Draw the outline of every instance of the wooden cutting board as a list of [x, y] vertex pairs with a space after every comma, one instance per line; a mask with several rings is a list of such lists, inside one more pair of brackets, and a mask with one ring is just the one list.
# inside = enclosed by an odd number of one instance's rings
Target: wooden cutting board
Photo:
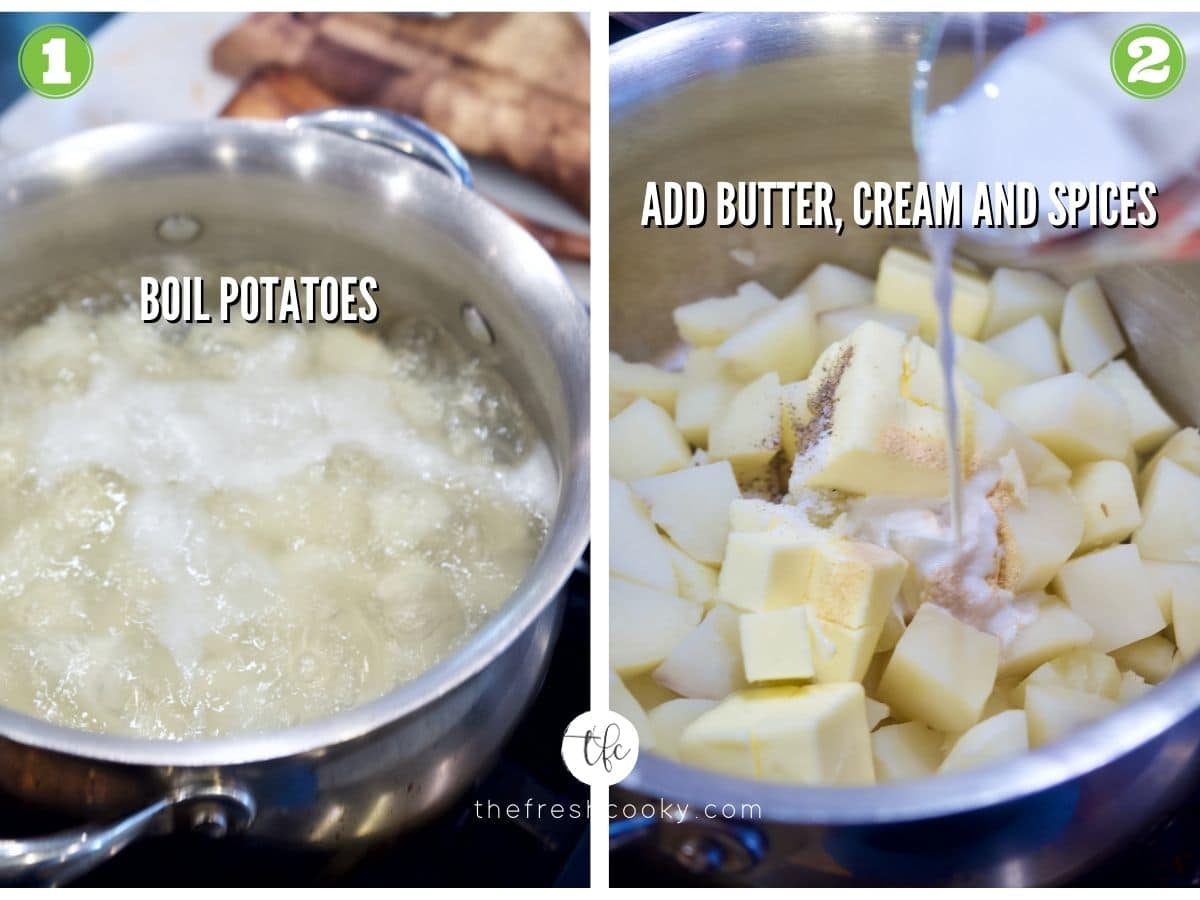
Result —
[[[586, 214], [589, 207], [589, 43], [587, 34], [573, 14], [518, 13], [496, 14], [463, 13], [446, 18], [378, 13], [263, 13], [251, 15], [213, 47], [212, 58], [215, 69], [242, 79], [252, 75], [226, 111], [232, 115], [270, 114], [248, 111], [278, 104], [277, 116], [332, 105], [378, 106], [417, 116], [446, 135], [467, 153], [496, 159], [551, 188]], [[303, 76], [298, 81], [280, 73]]]

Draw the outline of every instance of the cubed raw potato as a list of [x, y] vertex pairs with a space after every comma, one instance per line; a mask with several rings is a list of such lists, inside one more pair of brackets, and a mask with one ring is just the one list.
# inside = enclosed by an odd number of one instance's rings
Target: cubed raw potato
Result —
[[682, 698], [668, 701], [650, 710], [647, 715], [653, 739], [653, 750], [658, 755], [677, 760], [679, 756], [679, 744], [682, 733], [696, 718], [718, 706], [716, 701], [711, 700]]
[[1172, 613], [1174, 634], [1180, 657], [1184, 661], [1188, 661], [1200, 654], [1200, 591], [1193, 582], [1191, 589], [1185, 590], [1180, 586], [1176, 587], [1172, 595]]
[[881, 783], [888, 783], [912, 780], [927, 777], [935, 774], [942, 761], [943, 735], [919, 722], [909, 722], [881, 727], [870, 735], [877, 780]]
[[964, 732], [978, 721], [996, 680], [1001, 643], [996, 636], [973, 629], [933, 603], [925, 603], [919, 609], [897, 644], [879, 685], [878, 698], [902, 717], [919, 721], [941, 731]]
[[1021, 709], [1001, 712], [974, 725], [956, 740], [938, 770], [939, 774], [944, 774], [978, 768], [1027, 751], [1029, 744], [1026, 715]]
[[1088, 279], [1072, 286], [1067, 292], [1060, 328], [1060, 339], [1065, 360], [1072, 371], [1090, 375], [1106, 363], [1120, 355], [1126, 348], [1125, 340], [1100, 286], [1095, 279]]
[[632, 486], [635, 493], [647, 503], [652, 520], [695, 560], [707, 563], [719, 563], [723, 558], [729, 527], [729, 505], [741, 495], [729, 461], [723, 460], [709, 465], [694, 466], [635, 482]]
[[869, 321], [884, 325], [907, 335], [916, 335], [919, 329], [919, 318], [912, 314], [883, 309], [873, 304], [843, 308], [823, 313], [818, 316], [818, 342], [821, 347], [826, 347], [835, 342], [843, 340], [848, 337], [862, 324]]
[[1133, 541], [1144, 558], [1166, 561], [1200, 563], [1200, 477], [1169, 459], [1159, 461], [1153, 476], [1146, 487], [1142, 504], [1142, 525], [1133, 533]]
[[818, 544], [814, 549], [807, 599], [808, 606], [818, 618], [853, 629], [867, 628], [874, 629], [878, 635], [898, 593], [908, 567], [907, 560], [894, 551], [865, 542], [836, 539]]
[[641, 708], [647, 712], [664, 703], [674, 699], [678, 699], [678, 695], [662, 685], [653, 678], [652, 673], [648, 672], [639, 675], [626, 677], [622, 679], [625, 686]]
[[669, 593], [676, 593], [678, 585], [666, 540], [658, 533], [642, 503], [624, 482], [610, 478], [609, 500], [610, 570], [615, 574], [635, 582]]
[[648, 363], [634, 363], [626, 361], [617, 353], [610, 353], [609, 379], [610, 417], [614, 416], [639, 398], [646, 398], [673, 415], [677, 395], [684, 379], [682, 373], [666, 371]]
[[675, 324], [680, 336], [689, 343], [698, 346], [714, 346], [719, 344], [753, 318], [778, 304], [777, 298], [756, 282], [747, 282], [739, 287], [736, 294], [730, 297], [706, 299], [677, 307], [673, 313]]
[[814, 544], [811, 540], [781, 531], [766, 532], [733, 532], [729, 535], [723, 564], [719, 573], [717, 597], [720, 601], [745, 610], [758, 611], [802, 604], [806, 598], [812, 566]]
[[1040, 376], [1023, 364], [982, 343], [961, 337], [955, 341], [956, 366], [968, 375], [982, 390], [981, 396], [987, 403], [995, 403], [1000, 396], [1012, 389], [1036, 381]]
[[1074, 552], [1082, 536], [1084, 528], [1084, 512], [1069, 487], [1034, 487], [1028, 488], [1028, 498], [1025, 504], [1010, 503], [1002, 512], [1005, 580], [1017, 594], [1042, 590]]
[[797, 784], [854, 786], [874, 783], [874, 773], [865, 708], [865, 695], [860, 684], [798, 686], [794, 687], [757, 687], [732, 695], [714, 709], [700, 716], [685, 729], [680, 741], [680, 759], [686, 763], [742, 777]]
[[1054, 591], [1082, 618], [1090, 625], [1095, 633], [1091, 645], [1094, 649], [1106, 653], [1162, 631], [1167, 626], [1149, 586], [1136, 546], [1116, 545], [1075, 558], [1064, 565], [1054, 580]]
[[1029, 436], [1043, 444], [1062, 460], [1072, 466], [1101, 459], [1124, 459], [1131, 444], [1129, 414], [1119, 396], [1107, 388], [1077, 372], [1073, 372], [1013, 389], [1000, 398], [996, 406], [997, 410]]
[[[933, 290], [933, 265], [927, 258], [893, 246], [887, 250], [881, 259], [876, 284], [876, 302], [881, 308], [914, 314], [919, 318], [919, 334], [931, 344], [936, 340], [938, 319]], [[956, 266], [952, 274], [953, 290], [951, 305], [951, 325], [955, 333], [974, 339], [980, 336], [988, 314], [991, 297], [986, 281], [978, 274]]]
[[1018, 427], [980, 399], [973, 398], [971, 402], [970, 461], [969, 472], [973, 473], [987, 466], [998, 463], [1009, 453], [1015, 453], [1028, 484], [1045, 486], [1066, 484], [1071, 476], [1071, 469], [1041, 444], [1024, 434]]
[[989, 285], [991, 302], [982, 333], [984, 338], [989, 338], [1033, 317], [1039, 317], [1052, 328], [1059, 329], [1067, 290], [1042, 272], [1004, 268], [997, 268], [992, 275]]
[[1164, 459], [1171, 460], [1194, 474], [1200, 475], [1200, 432], [1193, 426], [1181, 430], [1171, 437], [1147, 463], [1142, 470], [1139, 477], [1139, 490], [1144, 493], [1160, 462]]
[[611, 420], [609, 428], [610, 454], [610, 475], [624, 481], [631, 481], [684, 468], [690, 465], [692, 454], [670, 415], [661, 407], [645, 399], [639, 398]]
[[797, 296], [782, 302], [753, 319], [724, 341], [717, 349], [717, 356], [737, 378], [749, 381], [769, 372], [776, 372], [781, 381], [792, 381], [804, 378], [808, 373], [819, 351], [816, 319], [807, 297]]
[[1070, 485], [1076, 499], [1082, 506], [1084, 513], [1084, 533], [1076, 553], [1085, 552], [1123, 541], [1142, 523], [1133, 477], [1125, 464], [1115, 460], [1103, 460], [1084, 464], [1075, 469]]
[[1019, 630], [1014, 637], [1002, 650], [999, 672], [1001, 676], [1023, 677], [1045, 663], [1073, 649], [1088, 646], [1094, 635], [1091, 626], [1061, 601], [1043, 594], [1034, 619]]
[[876, 652], [881, 627], [850, 628], [840, 624], [826, 621], [814, 616], [809, 616], [809, 623], [812, 640], [812, 654], [816, 681], [823, 683], [862, 682]]
[[804, 426], [812, 419], [812, 413], [808, 405], [808, 381], [796, 381], [781, 386], [781, 429], [782, 447], [785, 457], [789, 462], [794, 459], [799, 441], [802, 440]]
[[1114, 360], [1101, 368], [1092, 376], [1095, 380], [1109, 388], [1121, 397], [1130, 414], [1133, 448], [1137, 453], [1146, 454], [1153, 453], [1178, 430], [1178, 423], [1165, 411], [1134, 369], [1125, 360]]
[[1143, 559], [1143, 566], [1151, 590], [1167, 623], [1173, 623], [1173, 596], [1200, 596], [1200, 564], [1167, 562], [1155, 560]]
[[902, 396], [910, 339], [888, 327], [869, 322], [859, 327], [847, 340], [828, 347], [819, 358], [809, 382], [809, 407], [817, 412], [807, 427], [792, 468], [788, 489], [795, 494], [807, 488], [831, 488], [859, 494], [901, 494], [913, 496], [936, 496], [945, 492], [948, 477], [944, 417], [941, 411]]
[[744, 485], [754, 483], [768, 477], [772, 461], [781, 449], [781, 416], [780, 383], [777, 374], [768, 373], [740, 390], [710, 426], [708, 450], [710, 458], [729, 460], [740, 483]]
[[1117, 664], [1111, 656], [1089, 648], [1076, 648], [1041, 665], [1016, 687], [1011, 696], [1016, 704], [1024, 706], [1028, 686], [1035, 684], [1058, 686], [1117, 699], [1120, 682], [1120, 672]]
[[716, 569], [696, 561], [677, 546], [667, 541], [668, 553], [676, 579], [678, 595], [701, 605], [707, 605], [715, 600], [718, 576]]
[[1009, 328], [989, 338], [985, 343], [989, 348], [1021, 364], [1039, 378], [1050, 378], [1064, 373], [1058, 339], [1055, 333], [1041, 316], [1035, 316]]
[[654, 731], [644, 710], [625, 685], [616, 672], [610, 670], [609, 693], [609, 708], [614, 712], [625, 717], [636, 730], [640, 749], [645, 750], [655, 749]]
[[719, 700], [746, 685], [740, 642], [738, 614], [727, 606], [718, 604], [705, 615], [703, 621], [674, 646], [669, 654], [654, 671], [654, 679], [681, 697]]
[[1120, 690], [1117, 699], [1120, 704], [1130, 703], [1144, 696], [1152, 689], [1152, 685], [1148, 684], [1143, 677], [1132, 671], [1126, 671], [1122, 673]]
[[804, 606], [795, 606], [742, 615], [739, 620], [741, 648], [746, 680], [753, 683], [792, 680], [810, 680], [815, 676], [807, 616]]
[[690, 601], [613, 576], [610, 580], [610, 664], [623, 676], [637, 675], [658, 666], [695, 627], [700, 622], [701, 608]]
[[1162, 635], [1155, 635], [1117, 649], [1112, 653], [1112, 657], [1121, 669], [1135, 672], [1151, 684], [1157, 684], [1167, 677], [1172, 671], [1173, 658], [1177, 648], [1171, 641]]
[[686, 441], [693, 446], [707, 447], [712, 424], [724, 411], [742, 388], [742, 384], [728, 377], [717, 375], [705, 380], [687, 380], [680, 389], [675, 405], [675, 422]]
[[815, 314], [837, 309], [872, 303], [875, 287], [873, 280], [838, 265], [823, 263], [817, 266], [794, 291], [793, 295], [801, 294], [807, 297]]
[[1027, 690], [1025, 707], [1030, 745], [1036, 748], [1052, 743], [1088, 723], [1115, 711], [1118, 706], [1117, 701], [1096, 694], [1079, 691], [1055, 685], [1030, 685]]
[[890, 717], [890, 710], [886, 705], [867, 696], [866, 703], [868, 728], [873, 731], [884, 721]]

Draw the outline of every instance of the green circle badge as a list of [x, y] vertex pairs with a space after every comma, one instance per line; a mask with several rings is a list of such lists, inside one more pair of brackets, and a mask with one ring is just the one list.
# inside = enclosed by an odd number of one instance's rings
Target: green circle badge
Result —
[[1161, 25], [1144, 23], [1131, 27], [1122, 33], [1113, 45], [1110, 56], [1110, 67], [1114, 78], [1119, 86], [1132, 96], [1144, 99], [1152, 99], [1164, 96], [1173, 90], [1182, 79], [1186, 64], [1186, 56], [1182, 43], [1176, 34]]
[[81, 90], [91, 77], [93, 66], [93, 54], [89, 43], [82, 33], [68, 25], [50, 24], [35, 29], [24, 39], [18, 54], [18, 67], [23, 80], [30, 90], [43, 97], [54, 99], [69, 97]]

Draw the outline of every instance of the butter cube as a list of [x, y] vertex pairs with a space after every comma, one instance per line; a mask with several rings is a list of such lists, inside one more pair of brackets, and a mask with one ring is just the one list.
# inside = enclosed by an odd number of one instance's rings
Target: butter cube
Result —
[[903, 717], [918, 720], [944, 732], [962, 732], [978, 721], [996, 680], [1001, 644], [996, 636], [973, 629], [933, 603], [926, 603], [921, 606], [898, 642], [880, 682], [878, 697]]
[[718, 345], [753, 318], [774, 307], [779, 303], [776, 297], [756, 283], [748, 282], [739, 287], [736, 294], [730, 297], [706, 299], [677, 307], [673, 313], [675, 324], [680, 336], [688, 343], [699, 346], [713, 346]]
[[741, 650], [746, 680], [756, 682], [812, 679], [814, 674], [811, 646], [807, 617], [804, 607], [796, 606], [742, 615], [739, 621]]
[[718, 563], [722, 560], [729, 529], [729, 505], [741, 496], [731, 465], [725, 460], [708, 465], [696, 466], [634, 482], [632, 488], [648, 505], [652, 520], [694, 559], [706, 563]]
[[1031, 622], [1023, 626], [1002, 650], [999, 672], [1001, 676], [1025, 676], [1043, 664], [1073, 649], [1088, 646], [1094, 635], [1091, 626], [1062, 602], [1043, 594], [1036, 616]]
[[654, 679], [673, 692], [683, 697], [718, 700], [746, 686], [739, 634], [739, 615], [727, 606], [719, 604], [706, 614], [702, 622], [679, 640], [654, 672]]
[[610, 353], [609, 376], [610, 417], [614, 416], [639, 398], [646, 398], [670, 413], [674, 413], [676, 398], [683, 383], [683, 374], [676, 372], [669, 372], [648, 363], [634, 363], [626, 361], [618, 353]]
[[1171, 673], [1176, 646], [1168, 639], [1162, 635], [1155, 635], [1117, 649], [1112, 653], [1112, 657], [1122, 670], [1131, 670], [1151, 684], [1158, 684]]
[[775, 503], [753, 498], [744, 498], [733, 501], [729, 508], [730, 530], [734, 532], [757, 532], [781, 530], [813, 543], [823, 540], [830, 535], [829, 530], [813, 524], [805, 512], [794, 505]]
[[1118, 706], [1117, 701], [1095, 694], [1052, 685], [1030, 685], [1026, 693], [1025, 707], [1030, 745], [1035, 748], [1049, 744], [1090, 722], [1116, 710]]
[[1114, 360], [1101, 368], [1093, 375], [1093, 379], [1111, 389], [1120, 396], [1130, 414], [1132, 439], [1134, 450], [1141, 454], [1153, 453], [1178, 430], [1178, 423], [1165, 411], [1134, 369], [1125, 360]]
[[779, 377], [774, 373], [768, 373], [740, 390], [710, 426], [708, 452], [711, 459], [728, 459], [742, 484], [757, 482], [769, 478], [771, 462], [781, 450], [781, 406]]
[[1034, 316], [987, 339], [985, 345], [1022, 365], [1038, 377], [1043, 379], [1065, 374], [1057, 335], [1041, 316]]
[[610, 475], [626, 482], [685, 468], [690, 464], [692, 454], [670, 415], [662, 407], [640, 397], [611, 420], [609, 428], [610, 454]]
[[1166, 561], [1200, 563], [1200, 477], [1169, 459], [1163, 459], [1158, 462], [1156, 469], [1145, 490], [1142, 506], [1142, 525], [1133, 533], [1133, 542], [1145, 558]]
[[970, 728], [956, 740], [939, 768], [939, 774], [965, 771], [983, 766], [1027, 751], [1029, 747], [1026, 713], [1021, 710], [1008, 710], [983, 720]]
[[869, 628], [881, 630], [907, 572], [908, 562], [895, 551], [864, 542], [836, 539], [820, 543], [814, 550], [807, 602], [816, 617], [850, 628]]
[[796, 784], [861, 786], [875, 782], [863, 690], [859, 684], [751, 688], [730, 696], [716, 708], [700, 716], [686, 728], [679, 743], [682, 762], [742, 777]]
[[1067, 293], [1060, 328], [1060, 337], [1064, 356], [1070, 369], [1088, 376], [1123, 352], [1126, 346], [1120, 328], [1096, 279], [1088, 279], [1072, 286]]
[[749, 380], [774, 371], [782, 381], [792, 381], [806, 377], [819, 351], [816, 318], [807, 297], [795, 296], [778, 304], [752, 320], [724, 341], [717, 349], [717, 358], [724, 362], [736, 378]]
[[712, 700], [680, 698], [668, 701], [652, 709], [646, 714], [653, 738], [652, 749], [658, 755], [677, 760], [679, 756], [679, 741], [684, 730], [701, 715], [717, 707], [717, 702]]
[[610, 580], [610, 663], [622, 677], [636, 675], [658, 666], [700, 621], [701, 607], [685, 599], [633, 583], [613, 576]]
[[1109, 389], [1075, 371], [1010, 390], [999, 399], [996, 409], [1029, 436], [1042, 443], [1062, 460], [1072, 465], [1103, 459], [1124, 459], [1131, 444], [1131, 427], [1129, 413], [1120, 397]]
[[804, 427], [813, 416], [808, 404], [808, 381], [795, 381], [781, 386], [781, 427], [782, 447], [786, 460], [794, 460], [799, 442], [803, 439]]
[[1037, 317], [1055, 329], [1059, 328], [1067, 289], [1042, 272], [1004, 268], [996, 268], [989, 283], [991, 301], [983, 332], [985, 338], [991, 337], [1033, 317]]
[[813, 542], [780, 532], [734, 532], [729, 535], [724, 561], [719, 574], [717, 596], [720, 601], [745, 610], [759, 611], [802, 604], [806, 596], [812, 566]]
[[871, 741], [876, 774], [879, 783], [891, 783], [927, 777], [935, 774], [942, 761], [943, 735], [919, 722], [908, 722], [881, 727], [872, 734]]
[[1094, 634], [1091, 647], [1105, 653], [1162, 631], [1166, 625], [1144, 572], [1137, 548], [1131, 545], [1116, 545], [1075, 558], [1064, 565], [1054, 580], [1054, 590], [1081, 617], [1092, 627]]
[[863, 681], [877, 649], [883, 624], [860, 628], [852, 628], [810, 615], [809, 623], [812, 640], [812, 654], [816, 680], [827, 684]]
[[[893, 247], [887, 250], [881, 259], [876, 284], [876, 303], [883, 308], [916, 315], [919, 319], [921, 336], [931, 344], [936, 340], [938, 319], [933, 290], [933, 265], [928, 259], [906, 250]], [[991, 298], [987, 283], [978, 273], [956, 266], [952, 274], [953, 290], [951, 305], [951, 325], [955, 333], [971, 338], [979, 338], [988, 314]]]
[[1114, 460], [1103, 460], [1076, 467], [1070, 483], [1071, 489], [1084, 510], [1084, 533], [1076, 552], [1083, 552], [1123, 541], [1142, 523], [1132, 474], [1124, 463]]

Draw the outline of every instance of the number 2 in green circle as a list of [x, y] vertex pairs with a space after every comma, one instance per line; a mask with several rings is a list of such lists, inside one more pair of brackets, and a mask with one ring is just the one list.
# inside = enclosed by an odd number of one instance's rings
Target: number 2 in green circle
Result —
[[1154, 99], [1170, 93], [1182, 79], [1186, 65], [1186, 53], [1178, 36], [1161, 25], [1143, 23], [1131, 27], [1122, 33], [1114, 43], [1110, 55], [1110, 67], [1115, 81], [1128, 94], [1143, 99]]
[[39, 27], [26, 36], [18, 53], [18, 68], [24, 82], [29, 89], [40, 96], [52, 99], [69, 97], [79, 92], [91, 77], [93, 65], [92, 49], [86, 38], [74, 28], [59, 23]]

